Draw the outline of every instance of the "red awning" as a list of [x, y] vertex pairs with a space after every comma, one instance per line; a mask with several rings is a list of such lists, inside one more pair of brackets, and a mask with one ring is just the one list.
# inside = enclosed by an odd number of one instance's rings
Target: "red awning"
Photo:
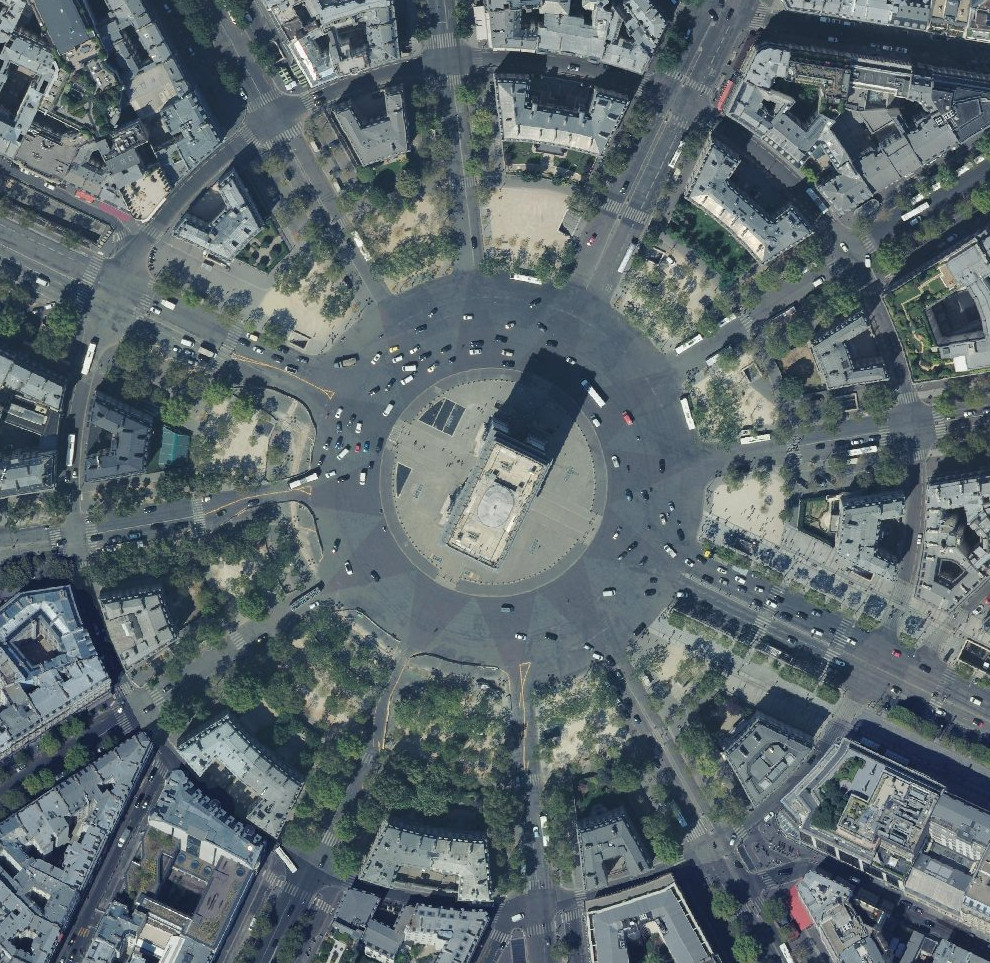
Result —
[[791, 887], [789, 891], [790, 899], [790, 913], [793, 920], [797, 926], [799, 931], [802, 932], [813, 925], [813, 919], [801, 900], [796, 885]]

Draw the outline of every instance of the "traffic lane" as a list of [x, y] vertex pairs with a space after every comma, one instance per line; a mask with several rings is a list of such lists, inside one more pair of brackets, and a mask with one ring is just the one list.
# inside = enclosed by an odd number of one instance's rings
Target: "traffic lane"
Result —
[[[31, 227], [16, 226], [10, 222], [4, 220], [0, 225], [0, 238], [3, 242], [7, 256], [11, 256], [23, 266], [35, 273], [45, 274], [56, 282], [61, 281], [63, 286], [72, 281], [81, 279], [88, 269], [92, 258], [92, 253], [83, 254], [80, 250], [67, 248], [52, 237]], [[50, 288], [39, 288], [39, 300], [54, 300], [48, 294], [55, 291]]]

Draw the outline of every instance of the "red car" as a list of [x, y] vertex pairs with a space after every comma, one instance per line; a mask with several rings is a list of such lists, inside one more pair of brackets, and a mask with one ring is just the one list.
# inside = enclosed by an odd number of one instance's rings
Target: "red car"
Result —
[[597, 233], [593, 233], [590, 237], [587, 242], [587, 246], [593, 246], [597, 239]]
[[622, 418], [626, 425], [631, 426], [635, 420], [633, 414], [628, 410], [624, 410], [622, 413]]
[[891, 655], [896, 658], [901, 658], [902, 654], [900, 650], [895, 648], [891, 650]]
[[355, 453], [360, 453], [362, 449], [362, 447], [361, 443], [356, 443], [353, 449]]
[[973, 718], [973, 725], [978, 728], [984, 728], [984, 720], [977, 718]]

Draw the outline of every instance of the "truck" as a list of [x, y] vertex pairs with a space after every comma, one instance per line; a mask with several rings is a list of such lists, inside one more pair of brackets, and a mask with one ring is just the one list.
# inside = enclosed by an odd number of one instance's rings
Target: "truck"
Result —
[[205, 342], [200, 345], [198, 352], [200, 357], [208, 359], [215, 359], [217, 355], [216, 348]]
[[118, 839], [117, 844], [117, 848], [123, 848], [127, 842], [131, 835], [131, 831], [129, 828], [125, 828]]
[[581, 387], [585, 390], [588, 395], [600, 408], [604, 408], [607, 402], [607, 398], [600, 391], [595, 384], [585, 378], [581, 383]]
[[177, 301], [171, 298], [162, 299], [159, 303], [161, 308], [172, 311], [176, 309], [177, 305]]
[[634, 236], [623, 257], [617, 270], [619, 274], [624, 274], [628, 269], [629, 265], [639, 246], [639, 240]]
[[355, 353], [351, 354], [338, 356], [334, 361], [334, 366], [337, 368], [345, 368], [353, 366], [359, 361], [359, 355]]

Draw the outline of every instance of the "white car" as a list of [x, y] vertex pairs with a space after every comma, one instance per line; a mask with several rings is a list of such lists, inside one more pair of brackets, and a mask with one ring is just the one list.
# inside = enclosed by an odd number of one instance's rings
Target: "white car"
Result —
[[664, 546], [664, 550], [667, 555], [671, 558], [676, 558], [678, 553], [671, 543], [666, 543]]
[[434, 362], [426, 369], [426, 373], [433, 373], [437, 370], [438, 366], [438, 362]]
[[396, 364], [400, 363], [404, 361], [404, 352], [399, 352], [393, 356], [391, 360], [391, 364]]
[[388, 417], [394, 409], [395, 405], [395, 401], [390, 401], [385, 407], [382, 412], [383, 417]]
[[604, 661], [604, 655], [597, 651], [592, 651], [592, 659], [595, 661]]
[[338, 420], [341, 418], [344, 410], [343, 407], [338, 407], [334, 414], [334, 418]]
[[468, 352], [470, 356], [477, 356], [482, 354], [482, 348], [470, 348]]
[[[839, 244], [840, 250], [844, 253], [848, 253], [848, 245], [844, 242], [840, 241]], [[772, 812], [770, 815], [772, 816]]]
[[355, 434], [360, 435], [363, 429], [363, 421], [360, 420], [355, 423]]
[[618, 469], [620, 466], [620, 461], [617, 455], [613, 454], [611, 457], [611, 463], [614, 469]]
[[353, 575], [353, 568], [349, 560], [346, 560], [344, 564], [344, 569], [347, 575]]
[[380, 351], [378, 351], [371, 360], [371, 365], [376, 365], [384, 354]]
[[591, 414], [590, 419], [593, 425], [597, 430], [601, 425], [601, 420], [597, 414], [593, 413]]
[[331, 469], [331, 470], [325, 473], [324, 476], [325, 479], [330, 479], [336, 476], [336, 470]]
[[463, 320], [468, 321], [473, 320], [474, 316], [473, 314], [469, 313], [465, 313], [463, 316]]
[[565, 362], [570, 365], [576, 365], [577, 363], [576, 358], [570, 356], [565, 357]]
[[622, 527], [620, 526], [613, 532], [612, 539], [617, 540], [622, 531]]
[[763, 818], [764, 823], [768, 823], [772, 821], [775, 815], [775, 811], [771, 811], [764, 815], [764, 820]]
[[515, 639], [519, 640], [524, 641], [528, 638], [527, 633], [521, 632], [515, 632]]
[[505, 322], [504, 327], [506, 330], [510, 330], [515, 327], [516, 322], [513, 320]]

